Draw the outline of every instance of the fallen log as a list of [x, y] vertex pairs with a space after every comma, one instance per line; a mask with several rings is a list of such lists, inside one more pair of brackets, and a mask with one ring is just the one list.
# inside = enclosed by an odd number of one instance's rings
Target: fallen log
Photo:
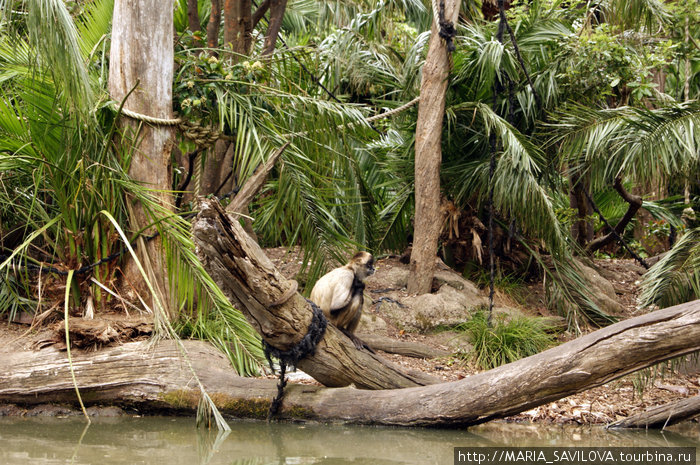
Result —
[[415, 342], [395, 340], [385, 336], [381, 336], [373, 334], [365, 333], [359, 335], [360, 339], [369, 345], [372, 349], [382, 351], [388, 353], [401, 355], [416, 358], [431, 359], [450, 356], [451, 352], [431, 347], [427, 345]]
[[[310, 305], [296, 290], [296, 282], [283, 277], [270, 261], [256, 242], [249, 237], [237, 221], [228, 216], [216, 200], [203, 200], [200, 205], [200, 211], [193, 226], [193, 233], [198, 254], [205, 268], [229, 299], [245, 316], [266, 342], [281, 350], [288, 350], [304, 337], [313, 317]], [[315, 353], [302, 360], [297, 366], [326, 386], [346, 386], [352, 384], [365, 389], [386, 389], [418, 386], [439, 382], [434, 378], [422, 373], [408, 373], [375, 354], [362, 350], [357, 350], [349, 338], [332, 325], [328, 325], [324, 337], [316, 348]]]
[[[410, 426], [466, 426], [508, 416], [608, 382], [647, 366], [700, 349], [700, 300], [657, 311], [620, 322], [536, 355], [457, 381], [420, 387], [374, 391], [350, 388], [327, 388], [305, 385], [288, 385], [279, 418], [291, 420]], [[77, 382], [86, 405], [114, 405], [145, 412], [195, 413], [200, 393], [183, 356], [172, 341], [163, 341], [151, 347], [145, 342], [130, 343], [93, 352], [73, 350], [73, 362]], [[0, 402], [27, 405], [49, 402], [77, 403], [66, 353], [49, 347], [48, 349], [0, 354]], [[265, 419], [272, 398], [276, 393], [275, 380], [242, 378], [236, 375], [223, 356], [204, 342], [185, 341], [191, 363], [210, 396], [224, 415]]]
[[700, 415], [700, 396], [685, 398], [672, 402], [650, 408], [643, 412], [628, 417], [608, 425], [608, 428], [633, 428], [656, 429], [665, 429], [666, 427], [683, 421], [692, 419]]
[[[72, 360], [79, 389], [86, 405], [112, 405], [145, 413], [194, 413], [200, 395], [196, 382], [186, 360], [174, 341], [166, 340], [156, 343], [145, 341], [128, 343], [114, 347], [106, 347], [98, 351], [72, 349]], [[63, 403], [78, 406], [66, 351], [50, 347], [37, 351], [19, 351], [0, 353], [0, 403], [10, 403], [25, 406], [47, 403]], [[246, 402], [269, 404], [269, 399], [276, 393], [275, 380], [269, 380], [239, 377], [222, 354], [210, 345], [200, 341], [183, 341], [189, 361], [210, 394], [222, 404], [229, 400], [225, 393], [232, 393], [239, 403], [237, 408], [240, 416], [246, 416], [243, 406]]]

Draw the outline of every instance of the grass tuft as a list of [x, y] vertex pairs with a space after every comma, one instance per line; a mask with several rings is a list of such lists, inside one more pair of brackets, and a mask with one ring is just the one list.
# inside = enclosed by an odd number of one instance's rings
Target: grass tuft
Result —
[[488, 322], [488, 311], [479, 309], [470, 320], [458, 326], [457, 330], [465, 332], [469, 335], [474, 349], [469, 354], [465, 354], [465, 358], [471, 359], [481, 368], [487, 370], [539, 353], [554, 344], [554, 338], [549, 332], [551, 328], [544, 320], [534, 317], [519, 316], [508, 318], [502, 314], [494, 315], [490, 326]]

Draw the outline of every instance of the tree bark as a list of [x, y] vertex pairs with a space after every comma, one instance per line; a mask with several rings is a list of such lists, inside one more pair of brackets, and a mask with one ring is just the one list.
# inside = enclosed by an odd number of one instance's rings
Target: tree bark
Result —
[[641, 413], [629, 417], [611, 424], [607, 428], [628, 428], [663, 429], [677, 423], [694, 418], [700, 415], [700, 396], [681, 399], [674, 402], [653, 407]]
[[614, 182], [614, 188], [619, 194], [629, 205], [628, 209], [623, 217], [614, 228], [614, 233], [612, 231], [604, 236], [590, 242], [586, 247], [586, 252], [590, 254], [610, 243], [614, 241], [616, 237], [616, 235], [621, 237], [626, 227], [635, 216], [637, 212], [642, 206], [642, 198], [636, 195], [628, 193], [622, 184], [621, 178], [617, 177]]
[[[700, 300], [657, 311], [617, 323], [531, 357], [453, 382], [407, 389], [371, 391], [350, 388], [332, 389], [306, 385], [288, 385], [280, 415], [282, 419], [402, 426], [465, 426], [509, 416], [608, 382], [661, 361], [700, 350]], [[73, 363], [77, 382], [86, 405], [116, 405], [144, 412], [195, 413], [200, 395], [183, 356], [172, 341], [164, 341], [156, 345], [145, 343], [130, 343], [96, 352], [73, 350]], [[27, 405], [49, 402], [77, 403], [68, 361], [64, 352], [49, 348], [39, 351], [13, 352], [0, 355], [0, 402]], [[185, 340], [190, 362], [211, 397], [223, 413], [233, 416], [264, 419], [271, 400], [276, 393], [275, 380], [242, 378], [235, 375], [223, 356], [205, 343]], [[239, 259], [243, 267], [252, 266], [250, 261]]]
[[594, 231], [593, 222], [590, 217], [593, 211], [592, 207], [588, 201], [586, 196], [583, 190], [588, 190], [589, 183], [586, 178], [573, 174], [569, 177], [572, 185], [569, 195], [571, 208], [577, 211], [577, 219], [572, 225], [572, 234], [577, 243], [583, 247], [594, 239]]
[[199, 18], [198, 5], [198, 0], [187, 0], [187, 8], [188, 24], [189, 28], [192, 32], [196, 32], [201, 31], [201, 26]]
[[232, 49], [232, 60], [235, 62], [239, 60], [242, 55], [247, 56], [250, 51], [252, 39], [252, 10], [251, 0], [224, 0], [224, 44]]
[[[221, 20], [221, 0], [211, 0], [211, 11], [209, 21], [207, 25], [207, 47], [213, 49], [218, 47], [219, 37], [219, 32]], [[217, 53], [211, 52], [213, 56]]]
[[217, 191], [221, 185], [224, 178], [232, 168], [232, 163], [226, 164], [225, 162], [228, 158], [229, 147], [233, 150], [231, 141], [218, 140], [211, 148], [207, 149], [205, 162], [200, 177], [200, 188], [199, 195], [206, 196], [210, 194], [217, 195]]
[[255, 11], [252, 16], [252, 29], [256, 28], [259, 22], [264, 16], [269, 9], [271, 0], [264, 0]]
[[[423, 69], [416, 131], [415, 152], [415, 197], [414, 236], [410, 264], [410, 277], [407, 288], [408, 294], [422, 294], [430, 292], [432, 283], [442, 223], [440, 204], [441, 139], [445, 105], [445, 96], [450, 65], [450, 58], [444, 40], [438, 35], [437, 18], [433, 19], [428, 52]], [[455, 0], [445, 0], [445, 19], [455, 24], [458, 18], [460, 1]]]
[[286, 9], [287, 0], [270, 0], [270, 20], [269, 22], [262, 55], [270, 55], [274, 52], [276, 44], [282, 24], [283, 17]]
[[[112, 99], [120, 103], [134, 89], [124, 104], [124, 108], [146, 115], [161, 118], [172, 118], [172, 85], [174, 61], [173, 40], [173, 8], [164, 9], [158, 0], [115, 0], [110, 57], [109, 90]], [[154, 126], [123, 117], [121, 123], [130, 140], [137, 141], [129, 169], [129, 176], [154, 192], [162, 206], [172, 208], [170, 155], [173, 144], [173, 128], [169, 126]], [[147, 241], [142, 239], [138, 244], [139, 259], [146, 269], [166, 312], [170, 311], [170, 294], [167, 279], [167, 270], [160, 239]], [[140, 204], [132, 200], [131, 231], [137, 231], [158, 219], [148, 216]], [[145, 298], [149, 294], [142, 278], [134, 263], [130, 261], [125, 268], [125, 278]], [[152, 227], [144, 233], [152, 235]]]
[[[198, 254], [205, 268], [231, 301], [246, 317], [251, 324], [268, 343], [282, 350], [288, 350], [304, 337], [312, 318], [311, 307], [303, 297], [296, 292], [297, 282], [287, 280], [275, 268], [258, 245], [245, 232], [239, 222], [228, 216], [215, 200], [203, 200], [200, 206], [201, 210], [192, 228]], [[298, 366], [326, 386], [345, 386], [351, 384], [368, 389], [382, 389], [418, 386], [438, 381], [421, 373], [412, 374], [406, 373], [382, 358], [367, 351], [358, 351], [350, 339], [330, 324], [317, 348], [315, 354], [302, 360]]]

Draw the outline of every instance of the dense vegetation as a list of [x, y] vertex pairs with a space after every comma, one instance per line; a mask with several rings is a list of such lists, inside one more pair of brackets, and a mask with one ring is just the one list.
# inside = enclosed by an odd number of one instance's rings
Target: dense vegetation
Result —
[[[595, 250], [590, 245], [607, 232], [594, 204], [610, 224], [618, 224], [629, 208], [623, 192], [642, 196], [643, 207], [620, 233], [634, 252], [645, 257], [672, 248], [646, 275], [641, 305], [670, 305], [700, 296], [700, 233], [693, 212], [700, 208], [700, 102], [699, 4], [695, 2], [636, 0], [513, 2], [506, 12], [513, 37], [498, 31], [498, 17], [487, 13], [494, 2], [465, 0], [455, 40], [443, 138], [442, 180], [445, 216], [440, 256], [451, 266], [473, 277], [485, 269], [487, 198], [492, 186], [497, 223], [495, 253], [502, 273], [527, 278], [548, 277], [553, 306], [561, 306], [571, 319], [601, 324], [611, 320], [586, 295], [570, 256], [590, 254], [626, 255], [618, 240]], [[431, 6], [417, 0], [337, 1], [294, 0], [287, 3], [275, 52], [265, 48], [267, 20], [257, 22], [247, 48], [225, 43], [219, 22], [207, 48], [203, 35], [212, 15], [212, 1], [199, 0], [193, 25], [191, 2], [180, 0], [175, 7], [176, 63], [173, 106], [183, 118], [222, 131], [222, 146], [206, 153], [182, 135], [173, 157], [173, 187], [228, 199], [267, 157], [286, 142], [291, 142], [249, 210], [261, 245], [301, 245], [306, 266], [300, 279], [308, 287], [333, 260], [342, 260], [348, 249], [365, 248], [379, 254], [405, 250], [412, 237], [415, 107], [368, 124], [365, 118], [407, 103], [420, 95], [420, 78], [432, 16]], [[113, 1], [8, 0], [0, 2], [3, 12], [0, 39], [0, 238], [2, 248], [0, 312], [12, 315], [20, 311], [50, 312], [62, 295], [67, 270], [100, 263], [74, 276], [71, 295], [76, 308], [127, 304], [109, 294], [123, 292], [118, 256], [125, 244], [110, 217], [127, 230], [126, 241], [133, 241], [141, 232], [129, 230], [127, 197], [139, 198], [153, 212], [161, 208], [147, 190], [126, 175], [131, 153], [113, 141], [138, 138], [117, 131], [114, 107], [106, 88]], [[188, 214], [195, 206], [186, 194], [177, 214], [157, 224], [169, 258], [171, 280], [182, 316], [180, 331], [216, 339], [240, 361], [239, 371], [254, 369], [247, 356], [260, 356], [254, 335], [197, 263], [188, 234]], [[489, 181], [489, 163], [496, 162], [492, 185]], [[231, 153], [222, 163], [214, 152]]]

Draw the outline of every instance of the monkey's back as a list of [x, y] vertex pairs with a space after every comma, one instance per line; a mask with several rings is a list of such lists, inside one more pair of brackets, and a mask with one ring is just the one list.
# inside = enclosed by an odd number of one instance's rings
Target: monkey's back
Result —
[[355, 276], [351, 270], [345, 267], [341, 267], [333, 270], [320, 278], [315, 285], [311, 292], [310, 299], [320, 307], [326, 316], [333, 324], [339, 328], [351, 329], [348, 326], [356, 325], [355, 320], [359, 320], [359, 316], [362, 306], [362, 290], [357, 297], [356, 286], [354, 286]]

